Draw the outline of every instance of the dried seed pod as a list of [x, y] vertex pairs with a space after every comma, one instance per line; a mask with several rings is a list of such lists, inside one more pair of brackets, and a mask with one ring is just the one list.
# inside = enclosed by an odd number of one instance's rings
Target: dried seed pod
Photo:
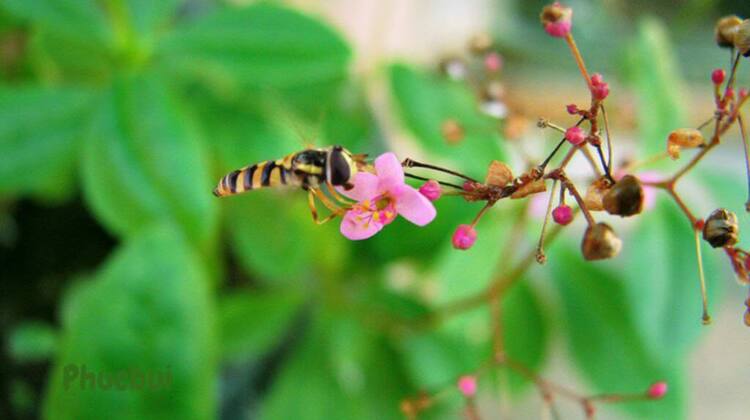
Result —
[[735, 245], [738, 241], [739, 228], [737, 216], [732, 212], [726, 209], [718, 209], [713, 211], [705, 222], [703, 230], [703, 239], [710, 243], [712, 247], [716, 248]]
[[715, 25], [715, 40], [718, 46], [722, 48], [730, 48], [734, 46], [734, 37], [738, 27], [742, 23], [742, 19], [735, 15], [731, 15], [720, 18]]
[[480, 55], [490, 50], [493, 44], [493, 40], [491, 36], [487, 33], [480, 33], [472, 37], [469, 42], [469, 49], [473, 54]]
[[622, 247], [622, 242], [609, 225], [600, 222], [587, 228], [584, 234], [582, 245], [582, 251], [583, 255], [586, 260], [597, 260], [608, 259], [618, 255]]
[[750, 54], [750, 20], [746, 19], [742, 23], [737, 26], [736, 31], [733, 38], [734, 45], [743, 56], [748, 57]]
[[680, 155], [680, 150], [683, 148], [693, 148], [703, 146], [705, 142], [703, 135], [699, 130], [688, 128], [683, 128], [672, 131], [669, 135], [667, 142], [667, 151], [671, 158], [674, 160], [678, 159]]
[[493, 160], [489, 166], [485, 184], [497, 186], [502, 187], [508, 184], [513, 179], [513, 175], [511, 169], [505, 164], [497, 160]]
[[441, 72], [446, 76], [452, 80], [459, 81], [463, 80], [466, 78], [468, 71], [467, 64], [461, 58], [455, 57], [446, 57], [441, 60], [439, 66]]
[[584, 199], [584, 204], [589, 211], [599, 211], [604, 210], [604, 206], [603, 199], [605, 194], [607, 193], [611, 186], [610, 182], [606, 178], [602, 177], [594, 181], [587, 189]]
[[554, 24], [563, 21], [570, 21], [572, 18], [572, 9], [568, 7], [565, 7], [556, 2], [552, 4], [545, 6], [540, 14], [540, 20], [543, 26], [545, 27], [550, 24]]
[[443, 122], [441, 126], [441, 132], [446, 141], [450, 144], [455, 144], [459, 143], [463, 140], [465, 135], [465, 131], [463, 127], [457, 120], [453, 119], [448, 119]]
[[546, 185], [543, 179], [533, 180], [522, 185], [511, 195], [511, 199], [516, 199], [523, 198], [530, 195], [546, 191]]
[[644, 192], [639, 180], [634, 176], [630, 175], [626, 175], [619, 180], [603, 197], [603, 205], [605, 210], [610, 214], [625, 217], [637, 214], [642, 211], [644, 200]]

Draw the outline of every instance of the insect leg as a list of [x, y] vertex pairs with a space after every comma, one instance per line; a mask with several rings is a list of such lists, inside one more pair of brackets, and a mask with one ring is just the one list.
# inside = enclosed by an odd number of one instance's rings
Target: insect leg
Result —
[[349, 199], [340, 195], [336, 190], [334, 186], [332, 185], [330, 181], [326, 181], [326, 185], [329, 192], [336, 201], [347, 206], [351, 205], [352, 201]]
[[[308, 188], [308, 202], [314, 222], [319, 225], [323, 224], [333, 219], [338, 216], [343, 214], [344, 210], [341, 208], [334, 205], [329, 207], [330, 201], [318, 189], [314, 188]], [[326, 201], [321, 200], [328, 209], [333, 212], [326, 217], [320, 220], [317, 210], [315, 199], [316, 195], [319, 199], [322, 196]]]

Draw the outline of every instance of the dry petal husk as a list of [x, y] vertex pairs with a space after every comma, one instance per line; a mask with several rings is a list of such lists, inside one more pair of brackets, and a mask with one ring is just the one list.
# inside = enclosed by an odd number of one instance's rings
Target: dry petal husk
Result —
[[745, 19], [737, 28], [733, 38], [734, 45], [743, 56], [747, 57], [750, 53], [750, 20]]
[[600, 211], [604, 210], [603, 199], [610, 187], [609, 181], [604, 178], [601, 178], [594, 181], [587, 189], [584, 199], [584, 204], [589, 211]]
[[634, 176], [630, 175], [626, 175], [619, 180], [603, 197], [603, 205], [605, 210], [610, 214], [625, 217], [637, 214], [642, 211], [644, 200], [644, 192], [639, 180]]
[[622, 247], [622, 242], [609, 225], [600, 222], [587, 228], [584, 235], [582, 243], [582, 251], [583, 255], [586, 260], [599, 260], [612, 258], [619, 254]]
[[487, 176], [485, 180], [485, 184], [493, 185], [502, 187], [508, 184], [513, 179], [513, 175], [511, 169], [507, 165], [502, 162], [495, 160], [493, 160], [489, 166]]
[[681, 148], [694, 148], [702, 146], [705, 144], [705, 140], [702, 134], [699, 130], [688, 128], [682, 128], [673, 131], [669, 134], [667, 142], [667, 152], [673, 160], [679, 159]]
[[724, 48], [731, 48], [734, 44], [734, 38], [738, 28], [742, 21], [742, 19], [735, 15], [731, 15], [720, 18], [717, 22], [715, 28], [715, 40], [718, 46]]
[[739, 230], [738, 221], [736, 214], [726, 209], [718, 209], [713, 211], [704, 224], [703, 235], [704, 240], [710, 243], [712, 247], [717, 248], [735, 245], [738, 241]]
[[520, 187], [511, 195], [511, 199], [516, 199], [523, 198], [530, 195], [546, 191], [546, 183], [541, 179], [532, 181], [525, 184]]

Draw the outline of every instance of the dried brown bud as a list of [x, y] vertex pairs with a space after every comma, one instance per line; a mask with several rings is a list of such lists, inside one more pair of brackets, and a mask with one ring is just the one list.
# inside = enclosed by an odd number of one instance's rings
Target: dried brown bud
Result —
[[736, 31], [733, 38], [734, 45], [742, 55], [746, 57], [750, 55], [750, 20], [745, 19], [741, 24], [737, 26]]
[[738, 241], [739, 228], [737, 216], [731, 211], [724, 209], [717, 209], [712, 212], [706, 221], [703, 230], [703, 239], [710, 243], [712, 247], [716, 248], [735, 245]]
[[453, 119], [448, 119], [443, 122], [441, 126], [441, 132], [446, 141], [450, 144], [455, 144], [459, 143], [463, 140], [465, 135], [465, 131], [463, 127], [457, 120]]
[[441, 72], [446, 76], [452, 80], [459, 81], [463, 80], [466, 78], [468, 71], [466, 63], [461, 58], [455, 57], [446, 57], [441, 60], [439, 66]]
[[480, 33], [472, 37], [469, 42], [469, 49], [473, 54], [480, 55], [490, 50], [493, 44], [493, 40], [491, 36], [487, 33]]
[[731, 15], [720, 18], [715, 25], [715, 40], [718, 46], [722, 48], [730, 48], [734, 46], [734, 37], [738, 27], [742, 23], [742, 19], [735, 15]]
[[513, 179], [513, 175], [511, 169], [505, 164], [497, 160], [493, 160], [489, 166], [485, 184], [497, 186], [502, 187], [508, 184]]
[[610, 214], [625, 217], [637, 214], [642, 211], [644, 200], [644, 191], [638, 179], [634, 176], [630, 175], [626, 175], [619, 180], [603, 197], [603, 205], [605, 210]]
[[556, 2], [556, 3], [551, 4], [544, 7], [540, 15], [540, 20], [543, 26], [556, 23], [561, 21], [570, 20], [572, 19], [572, 9], [568, 7], [565, 7], [560, 4]]
[[603, 199], [605, 194], [607, 193], [611, 186], [610, 182], [606, 178], [602, 177], [594, 181], [587, 189], [584, 199], [584, 204], [589, 211], [599, 211], [604, 210], [604, 206]]
[[703, 146], [705, 142], [703, 135], [699, 130], [687, 128], [683, 128], [672, 131], [669, 135], [667, 143], [667, 151], [671, 158], [674, 160], [678, 159], [680, 155], [680, 150], [683, 148], [693, 148]]
[[538, 179], [526, 183], [522, 185], [511, 195], [511, 199], [516, 199], [523, 198], [530, 195], [546, 191], [546, 185], [543, 179]]
[[617, 236], [609, 225], [600, 222], [587, 228], [584, 234], [582, 245], [582, 251], [583, 255], [586, 260], [599, 260], [611, 258], [619, 254], [622, 246], [622, 242]]

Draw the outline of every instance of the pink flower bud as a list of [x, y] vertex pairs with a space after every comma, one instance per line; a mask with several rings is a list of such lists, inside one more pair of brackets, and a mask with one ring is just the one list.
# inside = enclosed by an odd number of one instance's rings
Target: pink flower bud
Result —
[[554, 221], [561, 225], [567, 225], [572, 222], [573, 216], [573, 212], [572, 208], [564, 204], [561, 204], [552, 211], [552, 216]]
[[574, 115], [578, 113], [579, 111], [578, 106], [574, 104], [570, 104], [566, 106], [566, 109], [569, 114]]
[[583, 130], [580, 127], [574, 126], [567, 129], [565, 133], [565, 139], [575, 146], [579, 145], [585, 141], [586, 136]]
[[472, 247], [475, 242], [477, 238], [477, 233], [475, 229], [469, 225], [463, 224], [458, 226], [452, 238], [452, 243], [454, 248], [462, 250], [467, 250]]
[[591, 75], [591, 84], [594, 86], [602, 85], [604, 83], [602, 74], [597, 73], [595, 73]]
[[664, 397], [668, 391], [668, 387], [667, 383], [663, 381], [660, 381], [653, 384], [648, 388], [647, 392], [647, 396], [652, 399], [660, 399]]
[[441, 186], [437, 181], [433, 180], [429, 180], [423, 184], [419, 189], [420, 193], [431, 201], [435, 201], [440, 198], [441, 194]]
[[476, 393], [477, 388], [477, 384], [476, 377], [472, 375], [464, 375], [459, 378], [457, 382], [457, 386], [461, 393], [466, 397], [473, 397]]
[[556, 3], [544, 7], [541, 13], [540, 18], [542, 24], [546, 32], [553, 37], [566, 37], [570, 32], [572, 28], [572, 9], [567, 7], [562, 6], [559, 2], [554, 2]]
[[495, 52], [489, 52], [485, 57], [484, 62], [486, 70], [493, 73], [497, 72], [501, 70], [503, 64], [503, 60], [501, 55]]
[[742, 99], [743, 99], [748, 96], [748, 92], [749, 93], [747, 88], [741, 88], [738, 93], [739, 98]]
[[468, 181], [468, 180], [464, 182], [463, 187], [464, 191], [469, 192], [471, 192], [475, 190], [476, 188], [476, 183], [472, 181]]
[[599, 101], [606, 99], [609, 93], [609, 87], [607, 83], [602, 83], [597, 85], [593, 86], [592, 91], [593, 98]]
[[724, 70], [719, 68], [716, 68], [711, 74], [711, 78], [712, 82], [716, 85], [720, 85], [724, 82], [726, 74]]

